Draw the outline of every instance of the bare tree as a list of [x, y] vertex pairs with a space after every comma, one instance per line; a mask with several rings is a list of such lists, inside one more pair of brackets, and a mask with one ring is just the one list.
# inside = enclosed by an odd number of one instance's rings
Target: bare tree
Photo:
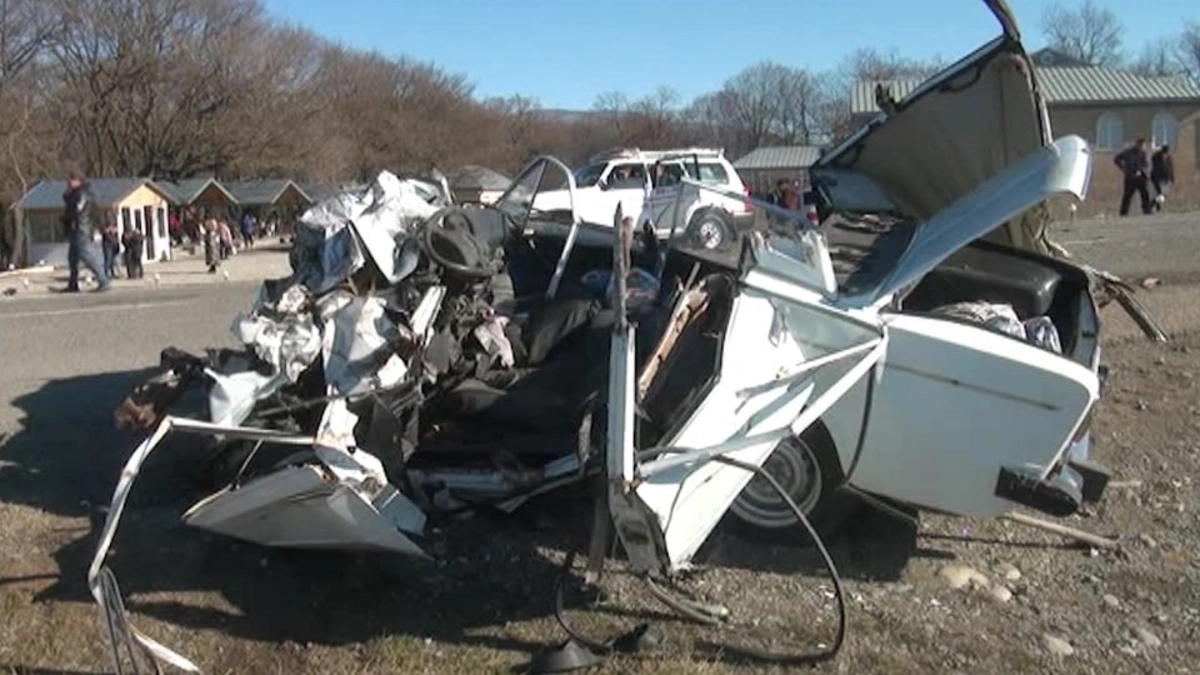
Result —
[[1120, 64], [1123, 27], [1117, 17], [1111, 10], [1097, 6], [1093, 0], [1086, 0], [1077, 9], [1068, 9], [1060, 5], [1053, 5], [1045, 11], [1042, 21], [1043, 34], [1052, 48], [1093, 65], [1102, 66], [1114, 66]]
[[[62, 119], [92, 172], [177, 178], [224, 169], [238, 152], [252, 152], [269, 136], [249, 133], [239, 138], [228, 133], [250, 119], [264, 100], [260, 89], [280, 64], [252, 51], [267, 31], [259, 6], [250, 0], [61, 0], [66, 29], [54, 49], [63, 80]], [[247, 146], [241, 145], [249, 139], [261, 139]]]
[[819, 113], [824, 101], [824, 92], [817, 78], [807, 71], [768, 61], [764, 61], [748, 67], [726, 81], [720, 90], [698, 98], [689, 109], [688, 117], [703, 130], [707, 137], [721, 144], [734, 153], [742, 153], [766, 144], [808, 144], [822, 136]]
[[19, 76], [23, 69], [39, 56], [58, 30], [60, 25], [55, 14], [44, 0], [0, 0], [0, 90], [13, 78]]
[[851, 108], [850, 94], [856, 83], [863, 82], [875, 83], [905, 81], [923, 81], [945, 67], [943, 60], [937, 57], [929, 58], [917, 58], [905, 56], [894, 50], [883, 52], [873, 48], [859, 48], [845, 57], [834, 71], [815, 78], [818, 83], [817, 107], [815, 113], [818, 128], [824, 141], [833, 142], [854, 132], [855, 120]]
[[19, 263], [24, 247], [24, 226], [21, 209], [14, 211], [11, 230], [7, 216], [9, 202], [20, 198], [29, 190], [28, 163], [21, 160], [32, 141], [44, 140], [44, 136], [31, 133], [37, 111], [34, 99], [36, 81], [29, 72], [59, 29], [55, 14], [40, 0], [0, 0], [0, 142], [4, 149], [4, 167], [0, 175], [0, 241], [3, 245], [5, 264]]
[[945, 64], [940, 58], [922, 59], [903, 56], [896, 50], [881, 52], [875, 48], [858, 48], [844, 59], [839, 68], [839, 75], [844, 78], [849, 77], [855, 80], [925, 79], [943, 68]]
[[1181, 71], [1187, 74], [1197, 86], [1200, 86], [1200, 22], [1194, 21], [1189, 21], [1184, 24], [1184, 29], [1178, 39], [1176, 47], [1176, 57]]
[[1184, 71], [1176, 47], [1176, 40], [1164, 39], [1148, 43], [1131, 65], [1131, 70], [1140, 74], [1153, 77], [1178, 75]]

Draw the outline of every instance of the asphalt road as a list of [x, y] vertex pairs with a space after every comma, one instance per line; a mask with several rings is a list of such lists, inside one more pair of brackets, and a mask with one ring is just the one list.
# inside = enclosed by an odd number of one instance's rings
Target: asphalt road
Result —
[[[52, 383], [84, 376], [126, 373], [156, 366], [161, 349], [173, 345], [188, 350], [200, 351], [207, 347], [237, 346], [229, 330], [234, 315], [250, 307], [259, 286], [254, 283], [226, 283], [166, 289], [122, 289], [103, 294], [90, 293], [7, 300], [0, 304], [0, 342], [3, 346], [3, 376], [0, 380], [0, 431], [12, 434], [26, 413], [13, 402]], [[89, 388], [72, 388], [70, 405], [80, 409], [96, 406], [108, 414], [119, 401], [93, 396]]]

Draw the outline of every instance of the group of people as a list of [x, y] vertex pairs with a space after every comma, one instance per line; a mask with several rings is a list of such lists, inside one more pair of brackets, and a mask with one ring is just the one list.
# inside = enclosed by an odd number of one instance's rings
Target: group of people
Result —
[[[79, 269], [81, 264], [87, 267], [96, 278], [98, 291], [106, 291], [119, 272], [118, 259], [124, 265], [126, 278], [143, 279], [146, 232], [137, 224], [129, 224], [123, 233], [112, 217], [105, 217], [99, 228], [102, 258], [97, 256], [93, 241], [93, 229], [97, 214], [94, 197], [87, 181], [80, 172], [70, 172], [63, 195], [64, 209], [61, 221], [68, 244], [69, 279], [66, 292], [79, 292]], [[195, 211], [185, 214], [185, 226], [174, 213], [170, 218], [172, 236], [182, 235], [186, 228], [188, 237], [194, 241], [203, 241], [206, 264], [210, 273], [216, 273], [220, 263], [236, 253], [234, 230], [228, 219], [219, 217], [195, 218]], [[237, 230], [244, 248], [252, 248], [261, 228], [266, 226], [268, 234], [274, 232], [274, 219], [263, 226], [253, 214], [246, 210], [237, 222]]]
[[[232, 254], [235, 237], [240, 239], [243, 247], [248, 248], [253, 247], [255, 240], [275, 233], [278, 224], [277, 215], [271, 214], [269, 218], [261, 220], [249, 210], [243, 211], [239, 219], [232, 221], [225, 217], [202, 214], [197, 208], [193, 207], [183, 211], [182, 219], [173, 212], [170, 218], [170, 232], [173, 244], [178, 246], [188, 242], [200, 243], [204, 241], [206, 231], [212, 227], [215, 219], [218, 238], [218, 247], [225, 246], [226, 254]], [[223, 233], [226, 228], [229, 234]]]
[[119, 276], [117, 262], [119, 257], [123, 261], [127, 279], [143, 278], [143, 260], [145, 252], [145, 234], [140, 226], [129, 226], [122, 236], [115, 221], [107, 216], [100, 226], [102, 262], [97, 260], [93, 243], [92, 225], [95, 213], [95, 203], [89, 184], [79, 172], [73, 172], [68, 175], [67, 188], [63, 194], [64, 208], [62, 222], [68, 242], [68, 255], [69, 277], [66, 292], [79, 292], [79, 267], [81, 263], [88, 267], [95, 277], [98, 284], [97, 291], [104, 291], [110, 287], [111, 280]]
[[101, 245], [103, 256], [105, 274], [110, 280], [118, 276], [117, 264], [118, 256], [122, 260], [128, 279], [139, 279], [144, 277], [143, 261], [145, 250], [145, 235], [139, 226], [129, 227], [122, 236], [116, 223], [108, 218], [101, 229]]
[[[1171, 185], [1174, 181], [1174, 169], [1170, 146], [1164, 145], [1149, 156], [1146, 149], [1147, 144], [1145, 138], [1138, 138], [1133, 145], [1114, 156], [1114, 162], [1123, 174], [1123, 190], [1119, 211], [1121, 216], [1128, 215], [1134, 193], [1139, 195], [1143, 214], [1150, 214], [1156, 210], [1161, 211]], [[1149, 191], [1151, 184], [1156, 194], [1151, 198]]]

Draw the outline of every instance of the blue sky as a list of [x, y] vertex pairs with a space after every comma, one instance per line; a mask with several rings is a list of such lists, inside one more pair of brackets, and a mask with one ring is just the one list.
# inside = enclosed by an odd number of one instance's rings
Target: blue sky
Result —
[[[999, 33], [983, 2], [966, 0], [489, 0], [264, 0], [270, 14], [283, 21], [303, 25], [332, 40], [393, 56], [407, 55], [470, 77], [478, 96], [532, 95], [547, 107], [590, 108], [598, 94], [619, 89], [634, 99], [652, 92], [660, 85], [672, 86], [685, 100], [719, 87], [723, 80], [762, 58], [817, 70], [833, 69], [842, 57], [859, 46], [873, 46], [884, 52], [894, 48], [906, 56], [958, 58]], [[1147, 41], [1179, 31], [1183, 19], [1200, 20], [1200, 0], [1097, 0], [1097, 4], [1113, 10], [1125, 25], [1125, 51], [1135, 55]], [[1046, 0], [1009, 0], [1030, 50], [1043, 46], [1039, 27]]]

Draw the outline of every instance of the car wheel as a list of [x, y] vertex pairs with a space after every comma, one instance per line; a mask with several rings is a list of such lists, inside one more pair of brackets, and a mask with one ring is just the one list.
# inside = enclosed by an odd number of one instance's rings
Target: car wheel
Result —
[[727, 219], [717, 211], [707, 210], [696, 215], [689, 226], [687, 232], [688, 239], [692, 245], [702, 249], [711, 250], [722, 247], [733, 238], [733, 229]]
[[[840, 531], [859, 503], [851, 494], [838, 489], [842, 475], [835, 447], [826, 429], [818, 423], [798, 437], [790, 437], [780, 442], [762, 467], [778, 481], [823, 539], [831, 538]], [[756, 474], [733, 502], [730, 513], [737, 532], [757, 538], [782, 539], [786, 543], [811, 542], [806, 533], [796, 534], [803, 529], [791, 508], [766, 479]]]

